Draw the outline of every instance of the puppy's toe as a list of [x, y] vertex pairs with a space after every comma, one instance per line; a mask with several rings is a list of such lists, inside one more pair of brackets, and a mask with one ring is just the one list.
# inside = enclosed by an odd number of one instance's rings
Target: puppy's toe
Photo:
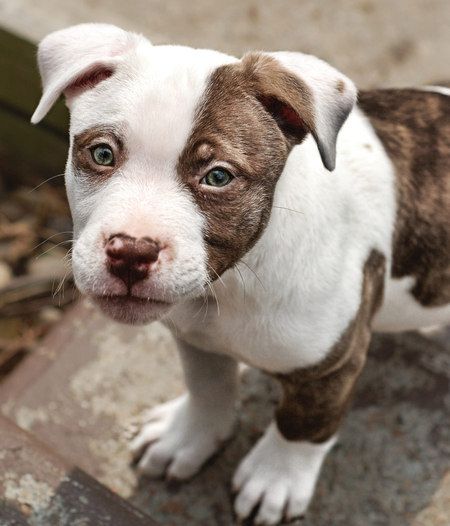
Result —
[[201, 455], [188, 450], [182, 450], [177, 453], [167, 472], [168, 478], [180, 480], [186, 479], [196, 474], [206, 459]]
[[140, 473], [153, 477], [158, 477], [163, 475], [172, 458], [172, 452], [168, 449], [167, 449], [163, 443], [156, 443], [155, 445], [149, 446], [139, 462], [137, 468]]
[[292, 521], [303, 517], [309, 505], [310, 497], [306, 495], [297, 495], [293, 494], [289, 496], [289, 498], [286, 513], [286, 520]]
[[278, 484], [267, 490], [262, 499], [258, 512], [255, 519], [255, 524], [262, 525], [272, 525], [277, 524], [282, 520], [287, 497], [287, 489], [286, 485], [282, 483], [278, 483]]
[[255, 480], [257, 481], [250, 481], [244, 485], [236, 497], [234, 505], [235, 513], [240, 520], [243, 520], [250, 516], [250, 515], [254, 509], [259, 503], [264, 491], [264, 487], [261, 481]]
[[148, 424], [143, 427], [141, 431], [129, 444], [129, 448], [134, 458], [139, 458], [142, 454], [146, 446], [155, 441], [159, 439], [163, 432], [165, 428], [164, 423], [158, 422], [153, 424]]

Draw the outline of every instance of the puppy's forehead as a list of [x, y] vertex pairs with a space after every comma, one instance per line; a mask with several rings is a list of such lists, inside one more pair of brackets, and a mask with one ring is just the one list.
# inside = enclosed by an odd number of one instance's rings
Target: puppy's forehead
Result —
[[127, 62], [120, 66], [110, 82], [106, 82], [100, 89], [82, 96], [76, 104], [76, 111], [72, 111], [72, 132], [76, 134], [90, 127], [117, 123], [125, 127], [130, 140], [137, 145], [145, 146], [146, 155], [155, 159], [176, 159], [186, 143], [193, 126], [196, 110], [206, 95], [209, 77], [219, 66], [238, 61], [233, 57], [210, 50], [197, 50], [192, 48], [179, 46], [149, 46], [142, 49], [137, 49]]
[[137, 113], [137, 130], [147, 129], [149, 139], [153, 145], [151, 149], [153, 155], [170, 156], [174, 158], [181, 152], [189, 136], [194, 122], [196, 110], [204, 98], [210, 76], [221, 65], [236, 61], [237, 60], [217, 52], [205, 50], [196, 50], [184, 47], [165, 46], [153, 47], [153, 53], [145, 64], [145, 76], [148, 80], [145, 97], [138, 105], [140, 109]]

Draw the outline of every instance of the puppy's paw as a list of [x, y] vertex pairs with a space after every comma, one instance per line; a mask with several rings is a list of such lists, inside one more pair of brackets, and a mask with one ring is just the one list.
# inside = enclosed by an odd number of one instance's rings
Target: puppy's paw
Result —
[[260, 525], [274, 525], [284, 520], [291, 520], [304, 514], [313, 495], [316, 482], [324, 458], [335, 442], [335, 437], [323, 444], [315, 444], [307, 442], [296, 442], [288, 441], [282, 437], [273, 422], [263, 436], [241, 463], [237, 470], [233, 479], [233, 487], [237, 494], [234, 505], [235, 511], [239, 519], [245, 520], [259, 504], [254, 523]]
[[179, 479], [185, 479], [194, 475], [208, 458], [216, 452], [220, 446], [232, 433], [235, 417], [234, 410], [221, 411], [215, 410], [212, 404], [208, 407], [196, 405], [187, 394], [176, 399], [156, 407], [148, 413], [146, 423], [130, 445], [132, 452], [136, 457], [142, 455], [138, 465], [138, 470], [146, 475], [157, 477], [166, 474], [168, 478]]

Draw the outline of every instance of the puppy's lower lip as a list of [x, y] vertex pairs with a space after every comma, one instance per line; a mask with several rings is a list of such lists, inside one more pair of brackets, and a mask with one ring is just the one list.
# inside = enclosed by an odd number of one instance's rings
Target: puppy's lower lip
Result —
[[105, 314], [117, 322], [134, 325], [146, 324], [161, 318], [169, 311], [173, 304], [163, 300], [129, 295], [95, 295], [91, 297], [94, 301]]
[[149, 306], [153, 305], [164, 306], [171, 306], [172, 304], [166, 301], [152, 298], [148, 298], [131, 295], [99, 295], [94, 297], [97, 301], [114, 304], [120, 305], [125, 304], [134, 304], [142, 306]]

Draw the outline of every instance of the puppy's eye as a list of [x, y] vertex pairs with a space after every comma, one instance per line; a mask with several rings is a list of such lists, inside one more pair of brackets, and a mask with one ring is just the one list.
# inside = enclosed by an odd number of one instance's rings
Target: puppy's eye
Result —
[[227, 185], [232, 181], [233, 177], [228, 171], [223, 168], [215, 168], [208, 172], [206, 176], [201, 179], [200, 183], [206, 185], [216, 187], [222, 187]]
[[106, 166], [114, 166], [114, 154], [110, 146], [106, 144], [100, 144], [90, 149], [91, 151], [92, 158], [95, 163], [99, 165]]

